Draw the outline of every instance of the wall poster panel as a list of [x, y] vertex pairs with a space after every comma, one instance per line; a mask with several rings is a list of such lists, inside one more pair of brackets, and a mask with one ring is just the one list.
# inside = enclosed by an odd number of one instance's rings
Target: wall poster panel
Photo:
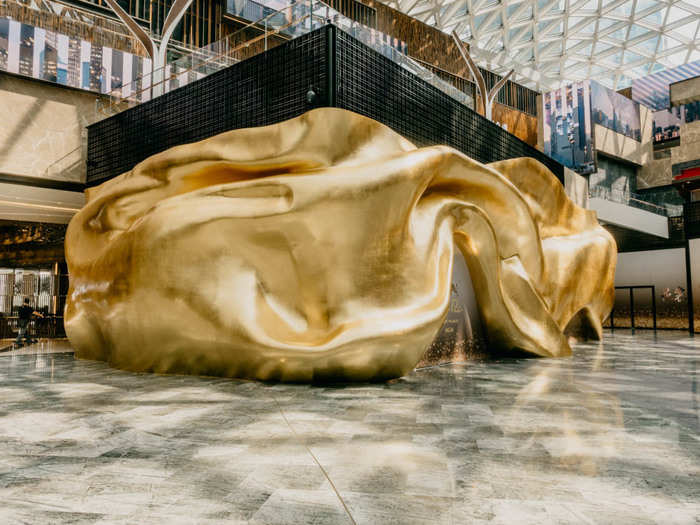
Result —
[[26, 24], [7, 18], [0, 18], [0, 71], [4, 71], [72, 87], [106, 94], [115, 89], [122, 88], [123, 96], [128, 96], [132, 90], [143, 83], [131, 84], [150, 70], [151, 63], [150, 59], [104, 46], [94, 45], [90, 42]]
[[544, 152], [562, 164], [582, 174], [588, 174], [596, 170], [592, 133], [590, 85], [589, 80], [568, 85], [554, 91], [543, 93]]
[[593, 122], [638, 141], [641, 141], [641, 133], [640, 110], [638, 103], [594, 81], [590, 81], [591, 103]]

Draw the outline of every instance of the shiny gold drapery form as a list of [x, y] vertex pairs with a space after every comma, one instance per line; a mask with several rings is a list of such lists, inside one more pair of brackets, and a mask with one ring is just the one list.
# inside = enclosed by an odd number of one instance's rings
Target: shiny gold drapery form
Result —
[[489, 345], [544, 356], [563, 356], [571, 352], [564, 330], [572, 319], [582, 320], [600, 336], [601, 322], [612, 307], [616, 249], [612, 237], [598, 224], [594, 213], [573, 205], [552, 173], [532, 159], [514, 159], [485, 166], [448, 147], [418, 148], [388, 128], [372, 120], [344, 110], [323, 108], [272, 126], [231, 131], [197, 143], [176, 147], [145, 160], [131, 171], [88, 191], [87, 205], [71, 220], [65, 242], [71, 283], [65, 317], [67, 333], [79, 357], [104, 360], [128, 370], [204, 374], [290, 381], [386, 379], [403, 375], [416, 365], [442, 324], [449, 302], [453, 250], [458, 246], [466, 260]]

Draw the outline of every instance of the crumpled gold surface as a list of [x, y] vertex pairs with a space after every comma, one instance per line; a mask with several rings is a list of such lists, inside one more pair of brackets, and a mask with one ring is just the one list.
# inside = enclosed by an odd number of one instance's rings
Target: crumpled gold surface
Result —
[[574, 317], [600, 336], [602, 320], [612, 308], [616, 249], [612, 237], [599, 226], [594, 213], [577, 207], [566, 196], [562, 186], [548, 170], [532, 159], [514, 159], [485, 166], [448, 147], [418, 148], [382, 124], [347, 111], [325, 108], [273, 126], [232, 131], [196, 143], [173, 148], [141, 162], [133, 170], [88, 191], [87, 205], [71, 220], [65, 241], [71, 283], [65, 315], [67, 333], [78, 357], [104, 360], [128, 370], [200, 374], [292, 381], [385, 379], [400, 376], [413, 369], [440, 328], [448, 307], [454, 246], [462, 251], [471, 274], [481, 317], [491, 348], [516, 349], [542, 356], [563, 356], [572, 352], [563, 331]]

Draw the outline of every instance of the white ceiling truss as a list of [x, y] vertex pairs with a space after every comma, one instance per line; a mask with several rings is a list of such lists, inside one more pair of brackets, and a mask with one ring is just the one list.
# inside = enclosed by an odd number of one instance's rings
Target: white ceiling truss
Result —
[[700, 59], [700, 0], [382, 0], [388, 5], [449, 33], [454, 29], [470, 46], [471, 54], [480, 65], [501, 75], [513, 68], [516, 73], [515, 80], [537, 90], [549, 90], [572, 81], [595, 79], [614, 89], [626, 88], [631, 80], [664, 69]]

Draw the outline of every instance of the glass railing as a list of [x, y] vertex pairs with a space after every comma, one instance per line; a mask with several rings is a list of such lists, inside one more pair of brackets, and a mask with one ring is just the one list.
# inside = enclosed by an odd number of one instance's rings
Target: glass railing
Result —
[[374, 49], [431, 85], [463, 104], [473, 109], [475, 106], [473, 97], [440, 78], [434, 73], [392, 46], [377, 42], [372, 30], [363, 26], [356, 24], [348, 26], [333, 21], [333, 23], [349, 34], [368, 46]]
[[[119, 87], [110, 93], [110, 110], [117, 111], [142, 103], [207, 76], [266, 50], [281, 40], [288, 40], [312, 31], [309, 0], [294, 4], [278, 11], [274, 11], [228, 35], [223, 39], [189, 53], [163, 67], [141, 76], [130, 83]], [[252, 27], [263, 30], [258, 36], [252, 38], [248, 36]]]
[[[283, 41], [292, 39], [331, 23], [465, 105], [474, 108], [473, 97], [450, 84], [402, 53], [390, 44], [391, 40], [382, 33], [359, 24], [345, 17], [322, 2], [311, 0], [300, 0], [278, 11], [265, 10], [253, 11], [263, 13], [264, 17], [252, 22], [221, 40], [199, 49], [151, 73], [143, 75], [131, 82], [115, 89], [110, 94], [110, 111], [116, 112], [149, 100], [263, 52]], [[249, 39], [250, 31], [253, 27], [261, 31], [259, 35]]]
[[591, 198], [601, 198], [613, 202], [623, 204], [664, 216], [671, 217], [682, 215], [683, 211], [683, 206], [681, 205], [662, 202], [657, 203], [651, 202], [644, 196], [623, 190], [616, 189], [604, 186], [595, 186], [590, 188], [589, 193]]

